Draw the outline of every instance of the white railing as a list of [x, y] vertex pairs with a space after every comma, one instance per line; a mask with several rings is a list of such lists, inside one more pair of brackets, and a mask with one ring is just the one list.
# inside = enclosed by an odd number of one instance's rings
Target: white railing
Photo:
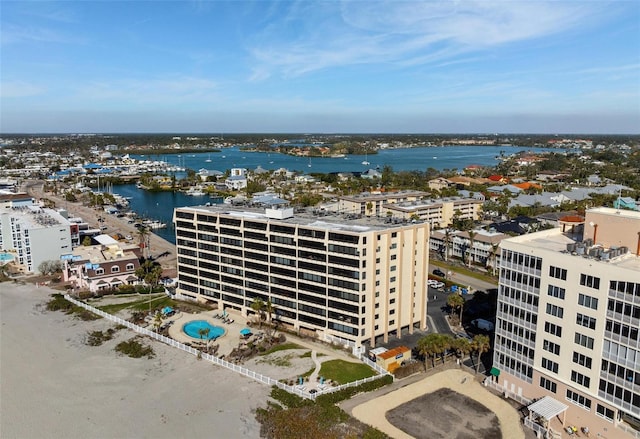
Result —
[[615, 427], [619, 428], [624, 431], [632, 437], [637, 439], [640, 438], [640, 431], [639, 431], [628, 426], [620, 422]]
[[338, 337], [327, 334], [326, 335], [325, 333], [324, 338], [326, 342], [338, 344], [352, 348], [356, 348], [356, 343], [353, 341]]
[[162, 335], [139, 326], [131, 322], [105, 312], [73, 298], [66, 293], [64, 296], [66, 300], [91, 312], [102, 317], [124, 326], [134, 331], [181, 350], [217, 365], [223, 367], [267, 385], [274, 385], [288, 392], [307, 399], [314, 399], [321, 394], [330, 393], [350, 387], [354, 387], [367, 382], [373, 381], [382, 377], [389, 372], [383, 370], [384, 374], [380, 371], [380, 366], [375, 367], [370, 364], [371, 362], [366, 359], [368, 364], [381, 374], [334, 387], [329, 387], [319, 390], [315, 394], [311, 394], [300, 388], [294, 386], [290, 386], [270, 377], [261, 374], [236, 364], [229, 362], [210, 354], [204, 353], [192, 347], [179, 342], [171, 338]]
[[360, 360], [362, 361], [373, 369], [379, 374], [384, 375], [389, 375], [393, 376], [390, 372], [383, 368], [375, 362], [374, 362], [364, 355], [361, 355]]
[[503, 394], [507, 398], [512, 399], [518, 402], [523, 405], [530, 405], [532, 402], [532, 400], [528, 399], [505, 388], [501, 385], [489, 379], [485, 379], [485, 385]]

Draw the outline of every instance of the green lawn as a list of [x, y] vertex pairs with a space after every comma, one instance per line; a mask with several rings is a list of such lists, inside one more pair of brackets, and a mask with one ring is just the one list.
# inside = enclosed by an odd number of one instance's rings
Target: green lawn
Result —
[[322, 363], [321, 369], [319, 375], [338, 383], [341, 384], [352, 382], [361, 379], [376, 375], [374, 371], [367, 365], [360, 363], [354, 363], [341, 360], [331, 360]]
[[489, 274], [480, 273], [469, 269], [465, 267], [458, 265], [449, 264], [445, 262], [432, 260], [430, 258], [429, 262], [430, 270], [434, 267], [442, 268], [445, 271], [450, 270], [454, 272], [459, 273], [483, 281], [490, 283], [495, 283], [497, 286], [497, 278], [492, 276]]

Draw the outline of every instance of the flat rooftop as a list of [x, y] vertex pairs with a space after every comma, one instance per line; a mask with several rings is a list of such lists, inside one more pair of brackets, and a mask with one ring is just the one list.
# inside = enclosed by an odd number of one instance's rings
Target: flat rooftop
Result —
[[568, 251], [567, 244], [577, 244], [582, 242], [582, 236], [563, 233], [561, 227], [548, 230], [527, 234], [505, 240], [511, 242], [521, 243], [525, 245], [554, 252], [563, 253], [576, 258], [583, 258], [591, 262], [606, 264], [638, 271], [640, 272], [640, 257], [634, 253], [635, 249], [629, 248], [627, 253], [613, 257], [607, 260], [601, 260], [600, 258], [589, 256], [588, 248], [601, 248], [604, 250], [612, 250], [599, 245], [591, 246], [586, 246], [584, 253], [580, 255], [575, 252]]
[[[209, 206], [191, 206], [177, 208], [181, 210], [191, 210], [202, 213], [219, 214], [248, 219], [267, 220], [285, 224], [309, 226], [310, 227], [335, 231], [343, 231], [355, 233], [374, 231], [381, 231], [411, 225], [412, 222], [395, 219], [362, 216], [355, 214], [345, 214], [328, 212], [310, 208], [303, 210], [296, 210], [292, 217], [282, 219], [270, 217], [266, 214], [264, 208], [257, 208], [223, 205], [218, 204]], [[415, 223], [423, 223], [421, 220]]]

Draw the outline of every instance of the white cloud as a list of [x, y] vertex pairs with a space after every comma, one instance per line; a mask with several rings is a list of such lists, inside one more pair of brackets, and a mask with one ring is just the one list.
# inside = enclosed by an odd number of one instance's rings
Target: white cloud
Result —
[[23, 81], [3, 81], [0, 86], [0, 96], [2, 99], [9, 98], [17, 98], [35, 96], [42, 94], [46, 91], [44, 88], [36, 84]]
[[[273, 23], [260, 34], [251, 51], [259, 62], [258, 70], [278, 71], [289, 77], [330, 67], [371, 63], [397, 63], [405, 65], [424, 64], [454, 59], [457, 55], [485, 50], [493, 46], [540, 38], [568, 31], [587, 24], [593, 19], [602, 17], [602, 3], [577, 2], [504, 1], [500, 2], [474, 1], [448, 2], [402, 2], [343, 2], [334, 14], [327, 13], [327, 4], [322, 4], [319, 14], [297, 4], [286, 15], [286, 23]], [[281, 30], [285, 27], [300, 29], [292, 38], [286, 38]]]

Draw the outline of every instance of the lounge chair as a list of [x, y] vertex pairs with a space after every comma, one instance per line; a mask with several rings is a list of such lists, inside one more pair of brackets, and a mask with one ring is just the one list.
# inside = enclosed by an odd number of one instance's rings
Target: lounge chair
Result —
[[229, 324], [234, 323], [234, 320], [233, 319], [229, 319], [225, 322]]

